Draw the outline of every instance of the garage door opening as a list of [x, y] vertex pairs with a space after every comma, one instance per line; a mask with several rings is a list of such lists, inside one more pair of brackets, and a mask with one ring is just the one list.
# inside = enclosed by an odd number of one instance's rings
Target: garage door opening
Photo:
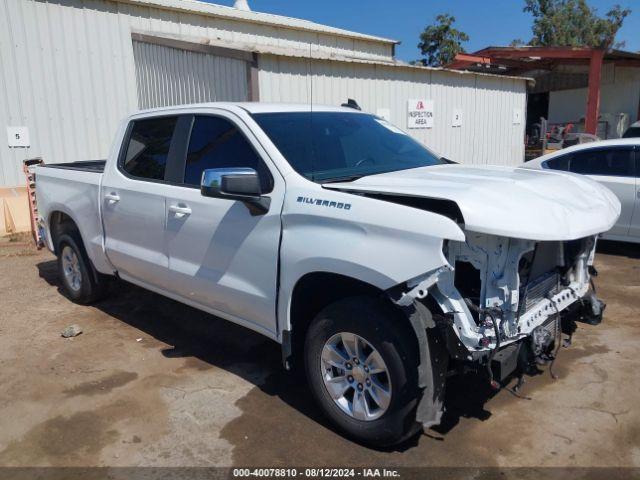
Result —
[[[193, 49], [181, 48], [134, 39], [133, 44], [139, 109], [144, 109], [184, 104], [220, 101], [249, 101], [249, 63], [244, 59], [214, 54], [217, 48], [194, 44]], [[246, 52], [238, 52], [239, 56], [252, 54]], [[211, 50], [212, 54], [205, 51]]]

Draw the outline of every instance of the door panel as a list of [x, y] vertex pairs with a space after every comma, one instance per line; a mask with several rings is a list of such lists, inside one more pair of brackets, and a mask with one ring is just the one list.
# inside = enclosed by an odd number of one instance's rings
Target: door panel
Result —
[[[122, 274], [161, 288], [165, 286], [167, 282], [168, 259], [165, 242], [165, 198], [158, 184], [151, 184], [141, 181], [134, 181], [124, 177], [118, 180], [111, 177], [103, 180], [103, 217], [105, 232], [105, 247], [108, 258], [117, 270]], [[114, 194], [120, 197], [118, 201], [109, 200], [106, 196]]]
[[634, 152], [635, 158], [636, 176], [635, 201], [635, 205], [629, 230], [629, 235], [636, 241], [640, 241], [640, 148], [636, 147]]
[[[284, 194], [284, 184], [281, 177], [267, 166], [266, 154], [247, 128], [230, 114], [221, 112], [216, 115], [194, 115], [182, 169], [182, 186], [172, 186], [166, 198], [166, 217], [170, 288], [186, 299], [201, 305], [231, 319], [267, 334], [274, 334], [276, 330], [275, 306], [279, 247], [281, 228], [280, 215]], [[257, 214], [240, 201], [201, 196], [199, 185], [203, 170], [210, 168], [253, 168], [260, 176], [262, 193], [272, 199], [267, 213]]]
[[635, 207], [630, 226], [629, 233], [630, 236], [640, 240], [640, 179], [636, 179], [636, 194]]
[[597, 181], [611, 190], [619, 199], [622, 207], [620, 216], [617, 222], [611, 230], [607, 234], [619, 236], [625, 236], [629, 234], [632, 217], [634, 213], [634, 208], [636, 201], [636, 179], [628, 177], [617, 177], [591, 176], [588, 176]]
[[[167, 237], [169, 256], [170, 288], [184, 298], [220, 312], [252, 323], [261, 330], [275, 332], [275, 306], [280, 224], [281, 196], [274, 191], [269, 212], [254, 217], [243, 202], [203, 197], [198, 189], [183, 187], [172, 187], [172, 192], [167, 198]], [[191, 213], [182, 215], [172, 211], [172, 205], [190, 209]]]

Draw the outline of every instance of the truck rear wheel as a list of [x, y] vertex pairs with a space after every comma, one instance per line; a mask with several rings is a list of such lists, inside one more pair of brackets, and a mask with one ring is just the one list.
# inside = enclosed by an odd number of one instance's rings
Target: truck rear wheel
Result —
[[86, 253], [78, 236], [71, 233], [62, 233], [57, 242], [58, 262], [58, 271], [66, 293], [75, 303], [88, 304], [96, 301], [106, 296], [108, 285], [108, 278], [94, 269]]
[[417, 431], [419, 426], [414, 419], [419, 395], [417, 342], [399, 314], [381, 300], [368, 297], [354, 297], [335, 302], [324, 309], [315, 317], [307, 332], [305, 343], [305, 366], [309, 384], [315, 398], [326, 416], [346, 434], [361, 442], [377, 446], [391, 446], [404, 440]]

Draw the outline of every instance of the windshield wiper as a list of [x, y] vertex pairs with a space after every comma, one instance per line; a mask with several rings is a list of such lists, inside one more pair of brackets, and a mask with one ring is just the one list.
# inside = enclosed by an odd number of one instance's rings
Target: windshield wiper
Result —
[[447, 164], [458, 164], [459, 162], [454, 161], [445, 157], [441, 157], [440, 160]]
[[319, 183], [323, 184], [332, 183], [351, 182], [359, 179], [367, 175], [354, 175], [352, 176], [348, 176], [331, 178], [326, 180], [323, 180]]

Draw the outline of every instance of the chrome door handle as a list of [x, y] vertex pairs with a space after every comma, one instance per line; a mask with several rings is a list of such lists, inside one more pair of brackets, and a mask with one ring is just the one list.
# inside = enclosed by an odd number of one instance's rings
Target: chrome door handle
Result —
[[119, 195], [118, 195], [115, 193], [105, 194], [105, 198], [109, 203], [113, 204], [116, 203], [121, 200], [120, 199]]
[[180, 218], [191, 214], [192, 212], [191, 208], [184, 206], [175, 205], [171, 205], [170, 207], [169, 205], [169, 211], [173, 213], [174, 213], [175, 217]]

